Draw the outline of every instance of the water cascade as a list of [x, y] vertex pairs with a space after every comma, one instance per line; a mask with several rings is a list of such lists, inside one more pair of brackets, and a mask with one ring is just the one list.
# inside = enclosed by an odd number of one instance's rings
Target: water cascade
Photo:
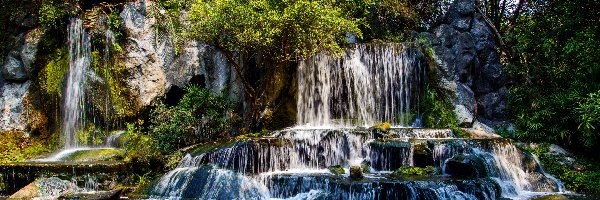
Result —
[[389, 122], [394, 125], [405, 126], [411, 126], [418, 112], [417, 108], [419, 90], [422, 84], [425, 71], [422, 62], [423, 55], [412, 46], [401, 44], [359, 45], [349, 48], [344, 56], [338, 58], [324, 54], [318, 54], [300, 64], [298, 70], [298, 124], [308, 126], [343, 126], [358, 125], [367, 126], [382, 122]]
[[[523, 198], [555, 192], [564, 192], [564, 188], [560, 182], [544, 172], [535, 156], [517, 149], [509, 139], [472, 139], [458, 138], [451, 129], [402, 128], [398, 126], [410, 126], [418, 112], [416, 105], [424, 71], [418, 54], [410, 45], [398, 44], [371, 44], [354, 46], [340, 59], [322, 55], [318, 55], [300, 64], [298, 114], [299, 126], [275, 132], [269, 137], [247, 139], [202, 145], [198, 148], [189, 150], [176, 168], [163, 176], [150, 189], [149, 195], [154, 198], [185, 199], [189, 198], [210, 199], [472, 199]], [[430, 167], [439, 172], [426, 176], [414, 176], [398, 175], [396, 170], [402, 167]], [[386, 131], [355, 126], [371, 125], [382, 121], [392, 122], [396, 126]], [[361, 166], [365, 178], [357, 181], [350, 178], [350, 169], [354, 166]], [[331, 168], [344, 169], [344, 173], [339, 173]]]
[[77, 148], [79, 145], [76, 136], [77, 132], [83, 128], [85, 117], [85, 88], [86, 73], [89, 68], [92, 61], [91, 50], [91, 40], [84, 28], [82, 19], [74, 18], [70, 22], [68, 29], [69, 68], [66, 87], [64, 93], [64, 97], [62, 123], [62, 128], [64, 144], [64, 149]]

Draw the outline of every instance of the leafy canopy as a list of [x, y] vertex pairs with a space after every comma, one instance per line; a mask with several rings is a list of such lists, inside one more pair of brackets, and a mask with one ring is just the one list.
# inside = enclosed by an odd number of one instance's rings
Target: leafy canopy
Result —
[[336, 53], [341, 53], [342, 49], [338, 44], [343, 41], [348, 31], [360, 37], [361, 33], [359, 26], [362, 20], [349, 18], [340, 8], [336, 7], [334, 0], [197, 0], [192, 5], [189, 13], [190, 19], [190, 36], [228, 51], [243, 51], [247, 52], [259, 51], [268, 57], [281, 61], [299, 59], [309, 56], [321, 51]]

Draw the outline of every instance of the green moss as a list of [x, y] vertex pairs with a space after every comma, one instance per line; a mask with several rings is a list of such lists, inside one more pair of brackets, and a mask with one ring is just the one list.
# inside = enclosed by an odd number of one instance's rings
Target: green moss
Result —
[[23, 132], [9, 131], [0, 131], [0, 163], [21, 162], [31, 159], [36, 158], [41, 155], [52, 151], [52, 145], [50, 145], [50, 141], [48, 138], [33, 136], [28, 136], [29, 134]]
[[425, 168], [417, 167], [406, 166], [402, 166], [402, 167], [396, 170], [392, 173], [392, 176], [399, 177], [408, 175], [417, 176], [428, 176], [439, 175], [439, 170], [436, 168], [432, 166], [426, 166]]
[[64, 158], [63, 161], [85, 162], [104, 161], [115, 160], [120, 158], [123, 154], [123, 150], [117, 149], [91, 149], [89, 150], [84, 150], [75, 152], [72, 154]]
[[68, 62], [69, 57], [68, 53], [61, 49], [57, 49], [54, 53], [49, 56], [49, 61], [47, 65], [41, 70], [39, 78], [40, 87], [45, 94], [56, 95], [61, 95], [61, 87], [63, 78], [68, 71], [69, 67], [69, 60]]
[[355, 180], [360, 180], [364, 178], [363, 172], [360, 166], [351, 166], [350, 169], [350, 179]]
[[382, 122], [384, 123], [380, 123], [375, 125], [370, 128], [375, 129], [383, 131], [386, 131], [390, 129], [391, 128], [391, 124], [388, 122]]
[[345, 174], [345, 170], [342, 166], [338, 165], [336, 165], [328, 167], [328, 169], [332, 174], [339, 175]]

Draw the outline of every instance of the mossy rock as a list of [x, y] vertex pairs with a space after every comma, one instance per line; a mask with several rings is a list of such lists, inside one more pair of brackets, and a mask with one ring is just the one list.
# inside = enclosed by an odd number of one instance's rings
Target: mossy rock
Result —
[[336, 165], [328, 167], [328, 169], [332, 174], [339, 175], [345, 174], [345, 170], [342, 166], [338, 165]]
[[432, 176], [439, 175], [441, 171], [437, 168], [432, 166], [421, 167], [403, 166], [391, 173], [393, 177], [414, 176]]
[[391, 124], [388, 122], [382, 122], [384, 123], [380, 123], [375, 125], [371, 127], [371, 129], [376, 130], [383, 131], [387, 131], [391, 128]]
[[85, 150], [77, 151], [61, 159], [61, 161], [82, 162], [108, 161], [112, 161], [119, 160], [120, 158], [124, 153], [124, 151], [120, 149], [88, 149], [90, 150]]
[[355, 180], [362, 180], [364, 177], [363, 172], [360, 166], [351, 166], [350, 169], [350, 179]]

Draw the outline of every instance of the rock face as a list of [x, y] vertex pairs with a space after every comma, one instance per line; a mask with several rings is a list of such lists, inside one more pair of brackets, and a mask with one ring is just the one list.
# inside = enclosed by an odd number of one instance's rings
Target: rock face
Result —
[[0, 88], [2, 96], [0, 96], [0, 108], [3, 110], [0, 114], [0, 130], [17, 130], [21, 131], [26, 130], [27, 126], [27, 121], [25, 118], [25, 109], [24, 100], [28, 94], [28, 90], [30, 85], [30, 81], [23, 83], [2, 83], [2, 87]]
[[501, 124], [505, 119], [504, 111], [507, 103], [507, 92], [503, 80], [505, 74], [499, 61], [499, 57], [492, 32], [476, 9], [474, 0], [455, 0], [446, 14], [445, 21], [431, 33], [422, 33], [417, 37], [423, 37], [429, 40], [434, 52], [434, 60], [436, 65], [437, 77], [439, 85], [452, 93], [452, 102], [459, 120], [464, 126], [471, 126], [476, 120], [488, 125], [493, 126]]
[[130, 75], [126, 81], [129, 90], [136, 95], [139, 105], [143, 107], [153, 105], [159, 97], [163, 97], [173, 90], [179, 91], [189, 83], [198, 84], [210, 88], [215, 94], [227, 89], [228, 98], [236, 104], [243, 102], [243, 89], [242, 84], [221, 52], [210, 46], [193, 41], [184, 46], [177, 54], [170, 33], [160, 32], [155, 31], [156, 20], [148, 16], [149, 8], [155, 6], [153, 1], [145, 0], [139, 0], [125, 4], [124, 8], [120, 15], [127, 37], [125, 50], [124, 65]]
[[28, 79], [32, 70], [32, 65], [35, 60], [39, 43], [44, 33], [44, 31], [40, 28], [35, 28], [37, 29], [32, 29], [24, 33], [18, 37], [13, 49], [5, 59], [5, 63], [1, 65], [1, 71], [4, 79], [10, 82], [22, 82]]
[[28, 128], [24, 99], [26, 99], [31, 82], [29, 79], [33, 67], [33, 63], [36, 59], [37, 49], [44, 32], [41, 28], [37, 28], [26, 31], [17, 38], [14, 45], [6, 58], [4, 63], [0, 64], [0, 107], [2, 111], [0, 114], [0, 130], [12, 130], [23, 131]]

